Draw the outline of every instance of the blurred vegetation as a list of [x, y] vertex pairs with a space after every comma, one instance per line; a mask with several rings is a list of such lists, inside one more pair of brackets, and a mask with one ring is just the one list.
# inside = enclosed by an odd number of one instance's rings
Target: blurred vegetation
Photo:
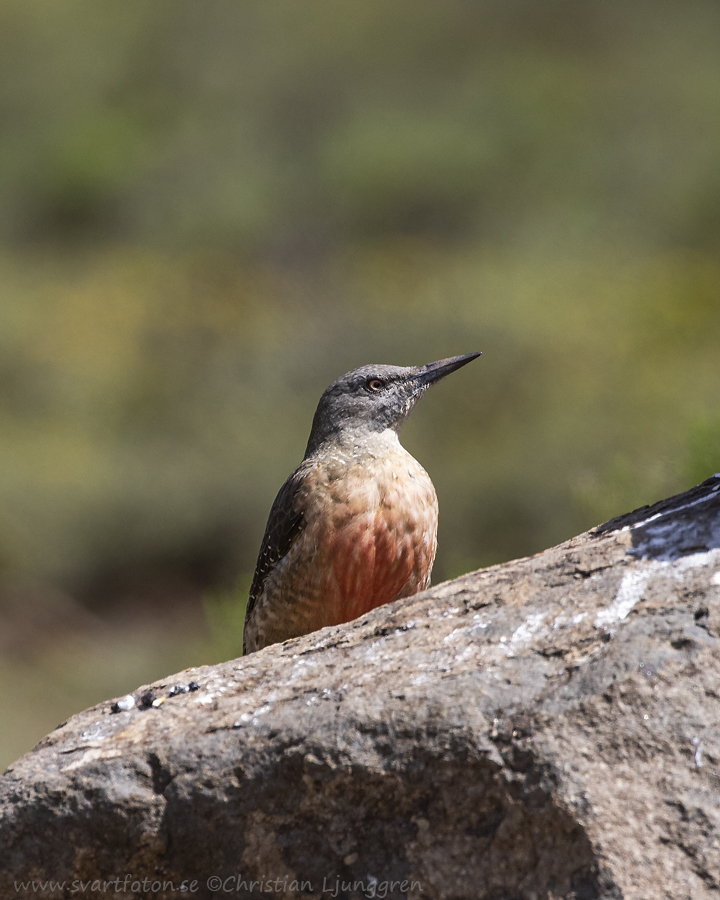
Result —
[[205, 663], [209, 664], [221, 662], [241, 656], [243, 652], [242, 639], [244, 619], [251, 579], [244, 579], [229, 589], [212, 591], [206, 594], [202, 600], [208, 629], [208, 639], [205, 648]]
[[430, 392], [405, 427], [404, 443], [432, 474], [441, 501], [441, 529], [435, 580], [542, 549], [605, 519], [699, 482], [720, 469], [720, 11], [711, 0], [600, 3], [400, 0], [339, 5], [328, 0], [151, 4], [6, 0], [0, 11], [0, 535], [0, 667], [5, 687], [0, 762], [9, 762], [68, 713], [171, 672], [239, 653], [243, 598], [274, 493], [302, 456], [317, 397], [338, 374], [371, 361], [411, 365], [481, 348], [483, 358]]

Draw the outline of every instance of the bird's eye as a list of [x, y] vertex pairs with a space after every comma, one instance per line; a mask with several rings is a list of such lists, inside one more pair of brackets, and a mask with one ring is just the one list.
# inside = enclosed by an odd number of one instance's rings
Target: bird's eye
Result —
[[383, 381], [377, 378], [373, 378], [368, 380], [367, 384], [367, 388], [372, 391], [376, 392], [382, 389], [384, 385]]

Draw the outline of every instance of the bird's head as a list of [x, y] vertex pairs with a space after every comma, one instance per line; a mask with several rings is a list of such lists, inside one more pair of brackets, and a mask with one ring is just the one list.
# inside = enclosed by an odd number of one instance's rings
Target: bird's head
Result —
[[401, 367], [386, 365], [367, 365], [347, 373], [331, 384], [322, 395], [315, 414], [306, 453], [306, 457], [328, 442], [337, 440], [344, 436], [357, 437], [390, 429], [398, 432], [415, 404], [430, 386], [445, 376], [478, 357], [481, 353], [472, 353], [442, 360], [418, 367]]

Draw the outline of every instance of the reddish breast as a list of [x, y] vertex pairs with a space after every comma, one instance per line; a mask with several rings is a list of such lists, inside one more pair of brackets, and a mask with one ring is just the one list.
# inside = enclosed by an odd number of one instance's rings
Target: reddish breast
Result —
[[345, 497], [335, 497], [333, 515], [325, 519], [329, 526], [319, 543], [327, 549], [322, 590], [328, 625], [351, 620], [378, 606], [415, 593], [428, 585], [436, 548], [437, 502], [431, 481], [420, 465], [403, 450], [401, 457], [377, 461], [371, 480], [365, 466], [357, 479], [345, 479]]

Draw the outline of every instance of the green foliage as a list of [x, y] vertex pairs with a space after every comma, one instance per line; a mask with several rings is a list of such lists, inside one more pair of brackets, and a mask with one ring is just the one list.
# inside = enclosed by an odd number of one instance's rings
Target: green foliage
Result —
[[203, 598], [203, 602], [208, 632], [208, 637], [204, 655], [206, 664], [222, 662], [242, 655], [242, 644], [245, 612], [251, 578], [241, 578], [231, 590], [209, 592]]
[[170, 7], [129, 2], [120, 10], [83, 0], [69, 0], [60, 7], [14, 0], [4, 5], [0, 35], [0, 102], [8, 125], [0, 136], [0, 232], [10, 239], [119, 239], [178, 247], [209, 243], [260, 253], [277, 248], [400, 232], [501, 239], [551, 231], [563, 219], [572, 235], [634, 235], [704, 247], [717, 246], [720, 199], [715, 153], [720, 139], [720, 59], [715, 51], [720, 27], [712, 0], [695, 0], [682, 6], [661, 0], [649, 11], [638, 4], [553, 4], [488, 2], [332, 4], [315, 0], [297, 6], [286, 0], [203, 6], [180, 0]]
[[699, 418], [692, 423], [689, 437], [689, 457], [687, 465], [687, 477], [689, 482], [693, 484], [700, 483], [715, 474], [720, 473], [720, 415], [706, 415]]

